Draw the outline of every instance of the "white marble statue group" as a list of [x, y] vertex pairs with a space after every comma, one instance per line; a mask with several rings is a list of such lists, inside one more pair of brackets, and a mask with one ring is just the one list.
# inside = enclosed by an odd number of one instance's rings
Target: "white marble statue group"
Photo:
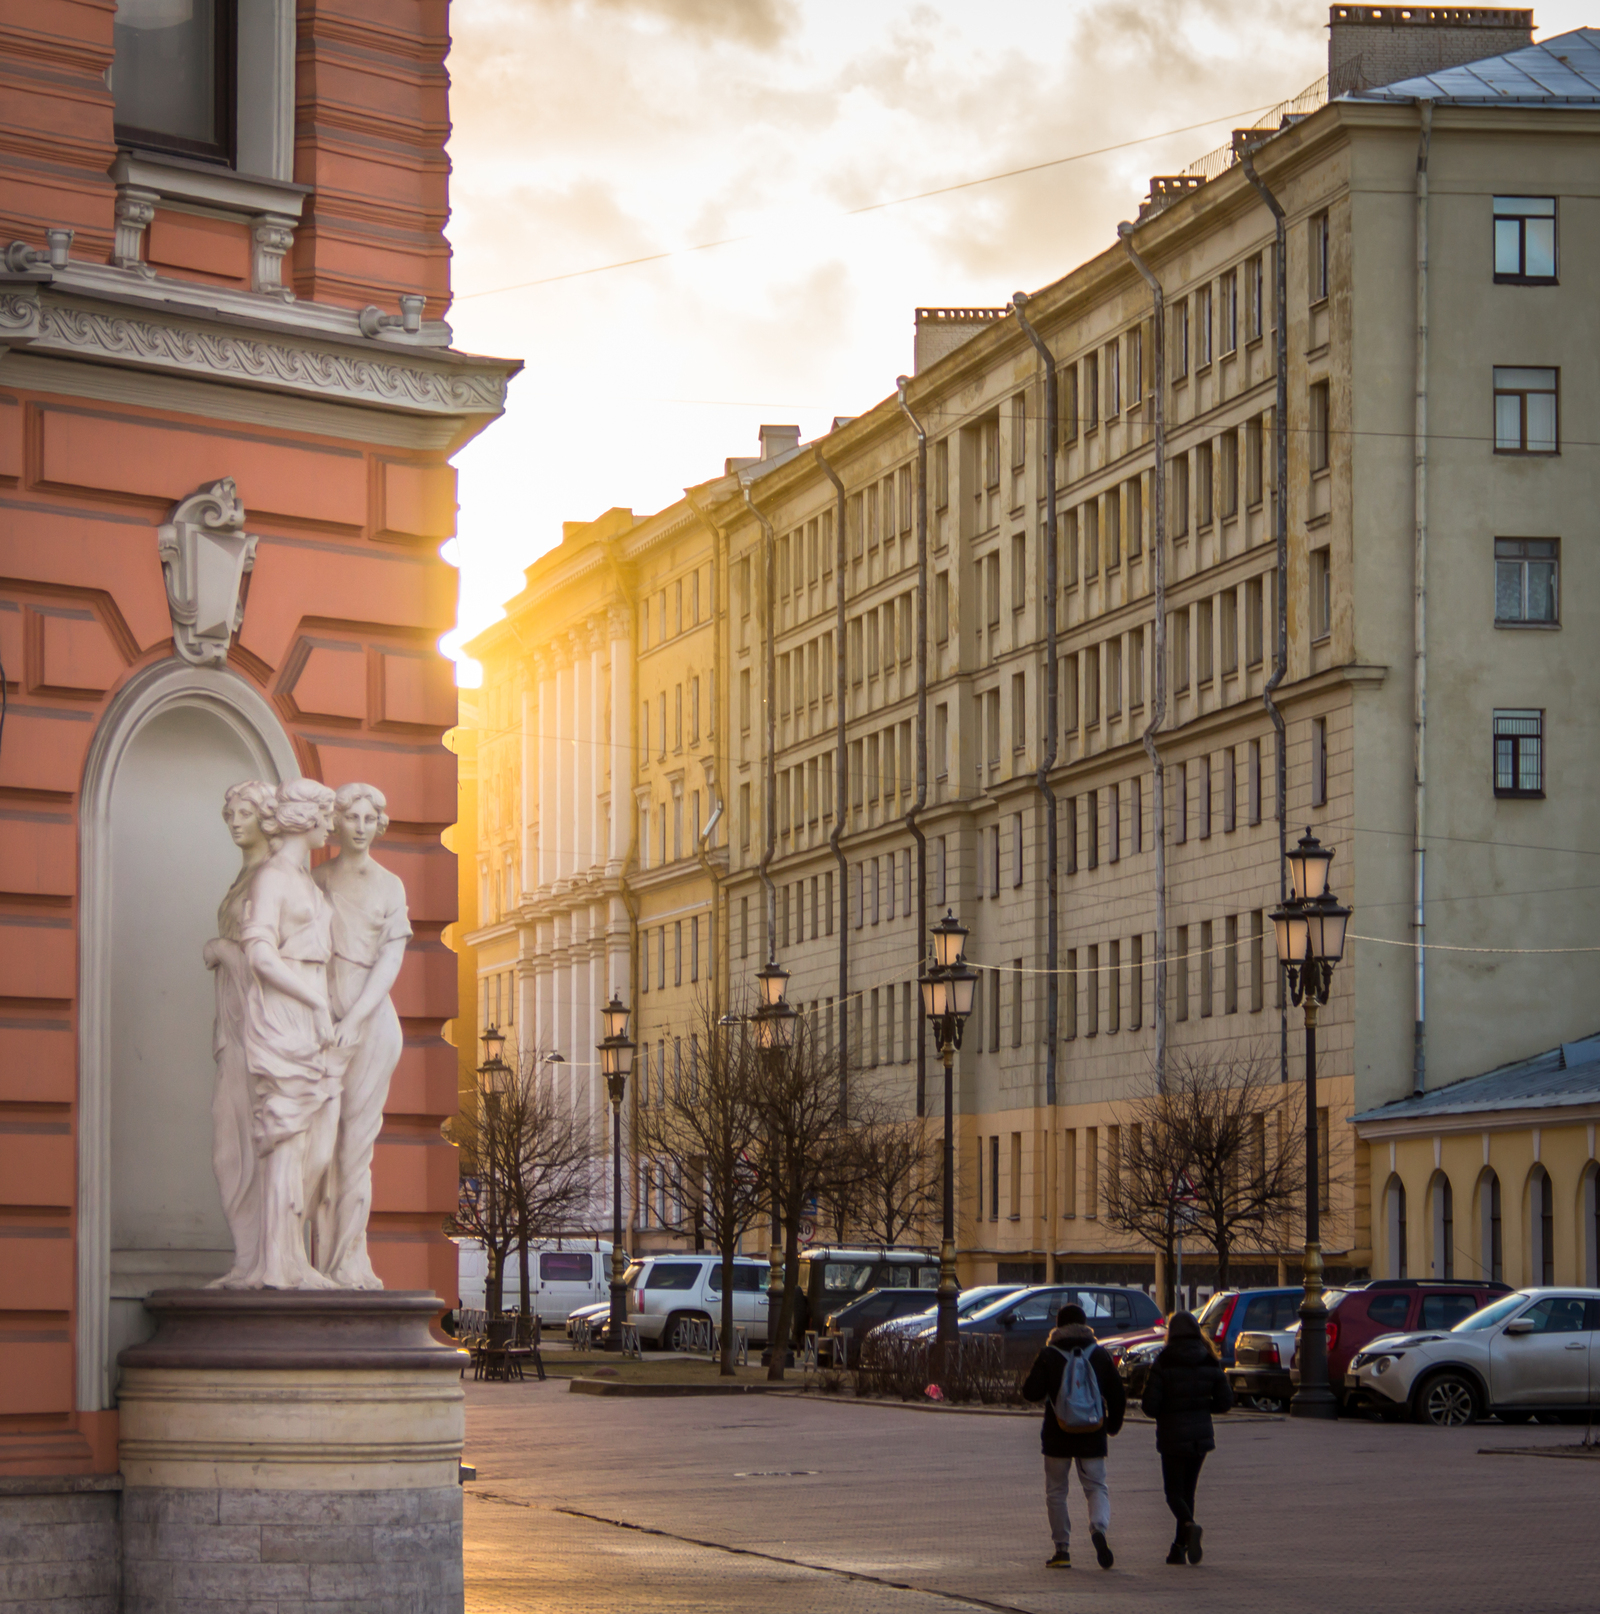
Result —
[[[215, 1169], [236, 1253], [232, 1269], [212, 1286], [247, 1289], [381, 1289], [367, 1253], [366, 1232], [372, 1198], [371, 1167], [390, 1080], [402, 1049], [402, 1031], [390, 997], [410, 933], [403, 882], [370, 858], [370, 844], [388, 828], [384, 795], [370, 784], [347, 784], [336, 792], [315, 780], [298, 779], [277, 787], [257, 780], [234, 785], [227, 793], [222, 816], [244, 862], [218, 910], [218, 936], [206, 944], [203, 961], [215, 972], [217, 1081], [213, 1105]], [[311, 854], [335, 837], [340, 853], [313, 870]]]

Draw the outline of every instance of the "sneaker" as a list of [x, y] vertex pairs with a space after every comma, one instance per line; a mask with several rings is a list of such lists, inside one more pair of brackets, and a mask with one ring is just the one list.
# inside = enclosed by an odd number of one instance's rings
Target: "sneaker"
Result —
[[1112, 1569], [1114, 1562], [1114, 1555], [1108, 1544], [1105, 1534], [1099, 1531], [1091, 1531], [1091, 1537], [1100, 1567], [1105, 1570]]
[[1175, 1541], [1170, 1548], [1165, 1561], [1169, 1565], [1184, 1565], [1186, 1561], [1185, 1547], [1183, 1541]]
[[1064, 1549], [1057, 1549], [1047, 1562], [1046, 1567], [1053, 1569], [1071, 1569], [1070, 1553]]
[[1186, 1546], [1188, 1562], [1192, 1565], [1198, 1565], [1202, 1560], [1202, 1528], [1196, 1523], [1192, 1523], [1188, 1526]]

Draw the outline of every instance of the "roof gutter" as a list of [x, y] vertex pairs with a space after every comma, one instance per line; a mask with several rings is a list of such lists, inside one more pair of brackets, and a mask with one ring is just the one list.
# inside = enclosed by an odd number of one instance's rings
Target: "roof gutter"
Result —
[[1167, 930], [1164, 765], [1155, 739], [1166, 717], [1166, 513], [1165, 390], [1166, 367], [1164, 291], [1159, 280], [1133, 244], [1134, 224], [1125, 222], [1118, 225], [1118, 234], [1132, 263], [1153, 290], [1153, 381], [1152, 400], [1154, 457], [1151, 549], [1154, 597], [1152, 707], [1141, 739], [1152, 769], [1152, 828], [1155, 866], [1154, 1013], [1156, 1078], [1159, 1091], [1166, 1090], [1167, 996]]
[[[917, 546], [918, 566], [915, 658], [917, 698], [916, 735], [916, 796], [903, 821], [917, 843], [917, 950], [919, 961], [928, 936], [926, 838], [917, 820], [927, 801], [927, 594], [928, 570], [927, 519], [927, 441], [925, 429], [909, 405], [906, 394], [910, 378], [902, 375], [896, 379], [898, 405], [912, 425], [918, 442], [917, 479]], [[926, 1115], [926, 1037], [916, 1038], [916, 1115]]]
[[1045, 1103], [1052, 1106], [1057, 1102], [1057, 1055], [1059, 1000], [1058, 960], [1060, 935], [1057, 800], [1048, 778], [1056, 764], [1059, 728], [1057, 646], [1058, 536], [1056, 465], [1059, 403], [1056, 367], [1050, 349], [1025, 316], [1028, 295], [1019, 291], [1013, 295], [1012, 308], [1020, 327], [1037, 352], [1044, 374], [1045, 424], [1042, 441], [1045, 503], [1043, 598], [1046, 654], [1043, 745], [1034, 784], [1042, 800], [1044, 817], [1046, 905]]
[[[1250, 148], [1240, 148], [1239, 159], [1246, 176], [1267, 205], [1275, 221], [1274, 284], [1275, 357], [1274, 460], [1274, 533], [1276, 557], [1275, 617], [1273, 670], [1263, 689], [1263, 702], [1276, 734], [1275, 791], [1279, 854], [1279, 906], [1287, 902], [1286, 739], [1285, 721], [1274, 697], [1287, 672], [1288, 490], [1287, 486], [1288, 380], [1286, 217], [1282, 204], [1257, 173]], [[1288, 1002], [1280, 986], [1280, 1081], [1288, 1083]]]
[[834, 823], [828, 839], [838, 870], [837, 928], [839, 937], [837, 995], [839, 1025], [840, 1114], [849, 1115], [849, 972], [848, 863], [841, 844], [845, 821], [848, 781], [846, 714], [846, 495], [843, 483], [823, 455], [820, 445], [812, 446], [816, 463], [834, 487], [836, 499], [835, 531], [836, 625], [834, 638], [836, 739]]
[[741, 480], [741, 491], [746, 504], [763, 529], [765, 554], [764, 589], [765, 645], [763, 703], [765, 718], [765, 845], [757, 870], [766, 892], [766, 920], [767, 962], [774, 962], [776, 957], [776, 926], [777, 908], [776, 889], [769, 870], [776, 848], [775, 712], [775, 644], [776, 620], [775, 536], [771, 524], [752, 500], [748, 482]]
[[1426, 1089], [1425, 1007], [1426, 969], [1425, 922], [1427, 650], [1429, 302], [1429, 164], [1434, 101], [1419, 98], [1420, 132], [1416, 171], [1416, 288], [1414, 447], [1414, 807], [1413, 846], [1414, 884], [1414, 994], [1413, 1095], [1421, 1095]]

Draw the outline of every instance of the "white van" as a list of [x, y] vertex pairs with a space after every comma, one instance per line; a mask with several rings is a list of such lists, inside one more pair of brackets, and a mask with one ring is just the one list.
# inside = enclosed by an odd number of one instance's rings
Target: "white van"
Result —
[[[564, 1327], [568, 1315], [578, 1307], [609, 1299], [612, 1243], [606, 1240], [550, 1239], [533, 1241], [529, 1249], [530, 1306], [545, 1326]], [[460, 1305], [466, 1309], [483, 1309], [486, 1303], [487, 1254], [479, 1240], [458, 1240]], [[514, 1311], [520, 1303], [520, 1249], [512, 1248], [507, 1257], [502, 1286], [502, 1306]]]

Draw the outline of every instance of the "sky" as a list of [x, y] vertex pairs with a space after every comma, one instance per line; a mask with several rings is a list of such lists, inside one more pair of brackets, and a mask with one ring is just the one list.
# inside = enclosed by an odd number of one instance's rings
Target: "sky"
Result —
[[[533, 559], [560, 541], [561, 526], [621, 506], [647, 515], [722, 470], [725, 457], [755, 454], [760, 423], [796, 423], [808, 439], [893, 393], [896, 375], [910, 372], [916, 306], [997, 306], [1052, 281], [1114, 242], [1116, 222], [1134, 216], [1153, 173], [1173, 173], [1228, 140], [1230, 130], [1307, 87], [1326, 70], [1326, 7], [1307, 0], [578, 0], [455, 0], [451, 13], [453, 326], [457, 348], [523, 359], [504, 417], [459, 453], [459, 537], [444, 552], [461, 567], [460, 621], [447, 652], [497, 618]], [[1539, 7], [1536, 38], [1585, 24], [1580, 0]], [[477, 683], [475, 664], [461, 662], [460, 682]]]

